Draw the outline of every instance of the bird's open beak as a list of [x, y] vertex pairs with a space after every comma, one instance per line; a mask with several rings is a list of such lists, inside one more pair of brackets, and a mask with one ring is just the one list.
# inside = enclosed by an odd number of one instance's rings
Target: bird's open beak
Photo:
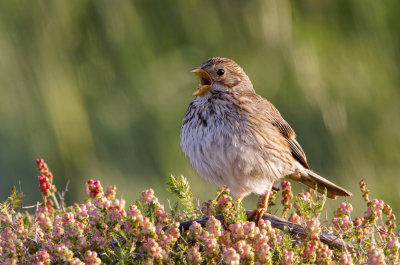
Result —
[[208, 72], [205, 71], [205, 70], [198, 68], [196, 68], [189, 71], [194, 73], [199, 77], [200, 83], [200, 84], [198, 88], [196, 88], [195, 92], [191, 95], [196, 96], [202, 95], [207, 92], [209, 88], [213, 85], [213, 82], [211, 77]]

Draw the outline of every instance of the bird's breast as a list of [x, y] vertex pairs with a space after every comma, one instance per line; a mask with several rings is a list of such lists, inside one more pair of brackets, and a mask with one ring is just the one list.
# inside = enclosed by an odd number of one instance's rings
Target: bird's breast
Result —
[[220, 148], [224, 148], [228, 145], [235, 144], [233, 143], [235, 136], [240, 135], [241, 125], [244, 122], [244, 118], [239, 113], [236, 106], [232, 103], [220, 97], [214, 98], [196, 98], [189, 106], [184, 117], [181, 130], [181, 146], [183, 151], [191, 160], [197, 158], [207, 150]]
[[181, 130], [181, 149], [189, 159], [193, 168], [204, 178], [213, 182], [220, 186], [227, 185], [235, 195], [246, 194], [252, 192], [263, 193], [267, 184], [286, 175], [292, 171], [290, 164], [284, 162], [289, 154], [280, 150], [274, 130], [270, 136], [263, 126], [254, 122], [255, 117], [244, 108], [238, 107], [234, 100], [223, 100], [225, 98], [210, 100], [196, 98], [189, 106], [184, 118]]
[[198, 98], [191, 103], [188, 108], [184, 117], [181, 130], [181, 146], [184, 153], [191, 158], [191, 153], [198, 150], [200, 151], [206, 147], [212, 145], [223, 149], [226, 145], [233, 144], [233, 139], [239, 134], [245, 119], [239, 112], [237, 107], [233, 103], [218, 97], [219, 98]]

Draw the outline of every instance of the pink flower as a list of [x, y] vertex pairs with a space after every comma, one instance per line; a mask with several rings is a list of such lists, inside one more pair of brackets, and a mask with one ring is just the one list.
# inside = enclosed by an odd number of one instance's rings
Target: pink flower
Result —
[[353, 222], [353, 225], [356, 226], [360, 226], [365, 224], [365, 218], [363, 217], [356, 217]]
[[140, 224], [141, 228], [140, 233], [143, 235], [151, 235], [151, 236], [155, 235], [155, 231], [156, 229], [154, 225], [150, 221], [147, 217], [144, 217], [143, 220], [144, 221]]
[[50, 263], [51, 262], [49, 253], [46, 250], [42, 249], [36, 253], [36, 260], [37, 264], [49, 265]]
[[369, 251], [367, 255], [368, 257], [368, 264], [373, 265], [375, 265], [386, 264], [384, 259], [384, 255], [383, 250], [374, 245], [371, 245]]
[[88, 217], [87, 210], [87, 205], [88, 205], [88, 208], [92, 208], [92, 203], [90, 201], [86, 203], [88, 204], [80, 204], [79, 206], [78, 204], [74, 205], [75, 211], [75, 217], [79, 220], [83, 220], [87, 218]]
[[50, 196], [51, 192], [51, 189], [52, 185], [49, 178], [46, 175], [42, 174], [39, 177], [38, 175], [39, 185], [39, 190], [42, 194], [43, 192], [43, 196]]
[[224, 261], [226, 264], [235, 265], [239, 265], [240, 263], [240, 255], [231, 247], [227, 249], [227, 250], [222, 253], [222, 257]]
[[156, 239], [151, 238], [140, 247], [140, 251], [147, 254], [152, 258], [158, 260], [160, 260], [164, 258], [166, 254], [165, 252], [159, 245], [155, 240]]
[[351, 204], [349, 203], [343, 203], [345, 202], [341, 203], [340, 207], [334, 211], [334, 216], [337, 217], [341, 217], [345, 215], [349, 215], [353, 210], [353, 208]]
[[221, 237], [219, 239], [220, 244], [225, 247], [230, 247], [232, 243], [232, 239], [230, 231], [224, 231], [223, 233], [222, 231]]
[[87, 250], [85, 253], [85, 260], [87, 265], [100, 265], [101, 263], [101, 262], [100, 258], [97, 257], [97, 253], [93, 251]]
[[[272, 247], [274, 247], [280, 244], [281, 242], [282, 237], [278, 234], [278, 232], [273, 232], [268, 234], [269, 238], [268, 244]], [[274, 231], [278, 230], [276, 229], [274, 229]]]
[[313, 240], [306, 242], [306, 247], [303, 252], [303, 261], [306, 263], [314, 263], [316, 258], [316, 254], [318, 246], [318, 241]]
[[269, 239], [269, 237], [267, 235], [267, 231], [263, 229], [258, 233], [255, 236], [253, 240], [253, 248], [256, 250], [260, 249], [263, 245], [268, 243]]
[[208, 217], [212, 216], [216, 214], [215, 210], [215, 206], [213, 201], [212, 200], [208, 200], [210, 201], [203, 202], [202, 207], [202, 211], [206, 217]]
[[205, 239], [203, 240], [204, 246], [204, 254], [210, 258], [211, 258], [217, 255], [219, 251], [219, 246], [217, 240], [212, 235], [211, 237], [207, 231], [204, 231]]
[[91, 179], [90, 179], [87, 184], [86, 187], [86, 193], [87, 193], [89, 197], [94, 198], [99, 194], [104, 192], [101, 185], [99, 181], [95, 181]]
[[265, 242], [260, 245], [259, 245], [255, 251], [256, 257], [261, 263], [262, 264], [270, 264], [272, 254], [268, 243]]
[[102, 217], [102, 213], [101, 212], [98, 208], [94, 207], [91, 208], [87, 210], [88, 218], [88, 222], [93, 225], [99, 223]]
[[158, 202], [158, 200], [154, 195], [154, 191], [151, 189], [147, 189], [149, 190], [146, 190], [142, 192], [142, 197], [141, 195], [140, 200], [147, 203], [154, 202]]
[[107, 209], [109, 209], [108, 214], [106, 220], [107, 223], [118, 223], [119, 220], [126, 216], [126, 215], [125, 211], [118, 206], [111, 206]]
[[143, 222], [143, 218], [144, 218], [140, 211], [136, 205], [131, 205], [128, 211], [128, 215], [127, 220], [131, 222], [136, 225], [137, 224], [139, 224]]
[[86, 264], [78, 259], [80, 258], [76, 258], [76, 257], [72, 259], [73, 260], [69, 262], [69, 264], [74, 265], [84, 265]]
[[257, 234], [259, 233], [260, 229], [256, 226], [254, 222], [246, 222], [244, 226], [244, 233], [247, 239], [254, 239]]
[[282, 261], [282, 265], [289, 265], [293, 264], [294, 254], [292, 251], [283, 250], [282, 252], [283, 256]]
[[388, 241], [387, 245], [389, 248], [393, 248], [399, 250], [400, 248], [399, 238], [398, 237], [394, 237], [394, 236]]
[[233, 238], [236, 238], [234, 239], [239, 240], [244, 239], [244, 224], [240, 222], [238, 223], [230, 224], [229, 227], [229, 229], [232, 233]]
[[289, 221], [294, 222], [292, 223], [299, 224], [299, 226], [302, 222], [304, 218], [303, 216], [300, 216], [296, 213], [292, 213], [289, 218]]
[[86, 237], [79, 237], [76, 242], [76, 246], [79, 251], [81, 251], [85, 250], [88, 246], [87, 242]]
[[37, 159], [36, 161], [38, 169], [41, 174], [41, 175], [38, 176], [39, 184], [39, 190], [43, 195], [44, 197], [48, 197], [52, 192], [56, 192], [56, 188], [53, 184], [53, 176], [44, 160], [42, 159]]
[[46, 232], [47, 232], [52, 229], [52, 224], [51, 219], [47, 213], [39, 213], [37, 217], [36, 216], [36, 221], [39, 225], [42, 230]]
[[251, 247], [243, 240], [240, 240], [233, 245], [234, 248], [240, 256], [241, 260], [251, 260], [254, 258], [254, 254]]
[[108, 199], [107, 198], [103, 193], [98, 193], [98, 196], [97, 194], [95, 198], [94, 196], [94, 205], [98, 208], [102, 210], [106, 210], [107, 209], [111, 206], [112, 202]]
[[187, 257], [190, 263], [195, 264], [199, 264], [201, 263], [203, 259], [199, 250], [199, 247], [200, 246], [196, 245], [192, 247], [187, 251]]
[[154, 214], [155, 212], [155, 224], [158, 225], [163, 226], [167, 224], [168, 224], [169, 220], [167, 216], [167, 215], [164, 210], [164, 206], [159, 204], [157, 201], [155, 204]]
[[163, 248], [167, 246], [171, 245], [172, 240], [172, 236], [168, 234], [163, 234], [159, 236], [159, 245]]
[[364, 215], [366, 220], [368, 220], [370, 224], [371, 223], [375, 222], [378, 218], [380, 216], [381, 216], [385, 205], [383, 201], [381, 200], [374, 199], [374, 200], [368, 202], [368, 208]]
[[179, 229], [180, 223], [179, 223], [175, 221], [168, 227], [169, 233], [174, 239], [178, 239], [179, 238], [181, 234]]
[[388, 241], [387, 246], [386, 253], [390, 261], [391, 261], [394, 263], [396, 260], [398, 263], [399, 259], [399, 251], [400, 247], [399, 238], [395, 236], [391, 236]]
[[308, 235], [309, 235], [311, 239], [319, 239], [320, 233], [321, 235], [321, 230], [319, 221], [317, 218], [313, 218], [306, 221], [306, 231]]
[[283, 210], [283, 214], [281, 214], [285, 217], [288, 210], [292, 208], [292, 204], [290, 203], [289, 203], [293, 197], [292, 191], [291, 190], [291, 186], [290, 182], [286, 181], [283, 181], [281, 185], [282, 185], [282, 196], [283, 198], [281, 202], [284, 208]]
[[97, 248], [101, 248], [105, 246], [107, 242], [107, 239], [105, 235], [104, 234], [104, 228], [99, 229], [95, 228], [93, 231], [92, 236], [89, 241], [89, 242], [92, 246]]
[[383, 213], [388, 216], [390, 216], [392, 214], [392, 210], [390, 206], [388, 204], [384, 204]]
[[53, 227], [52, 232], [54, 240], [59, 241], [63, 238], [64, 234], [64, 229], [62, 223], [62, 218], [58, 215], [54, 217]]
[[55, 245], [54, 250], [53, 248], [55, 258], [60, 261], [69, 263], [73, 262], [73, 257], [74, 255], [72, 251], [63, 244], [59, 245]]
[[115, 200], [116, 193], [117, 187], [114, 185], [110, 186], [109, 186], [106, 191], [105, 194], [106, 197], [110, 200]]
[[194, 221], [189, 228], [189, 233], [188, 235], [189, 239], [196, 240], [198, 239], [202, 231], [202, 228], [200, 224], [195, 221]]
[[298, 197], [303, 198], [303, 199], [308, 201], [309, 200], [311, 199], [311, 194], [308, 192], [303, 192], [305, 193], [300, 193], [299, 192]]
[[333, 219], [332, 222], [334, 225], [335, 229], [340, 230], [345, 230], [350, 228], [352, 224], [351, 220], [350, 220], [349, 216], [345, 215], [347, 216], [338, 217]]
[[179, 224], [178, 222], [173, 222], [167, 229], [165, 234], [163, 234], [159, 235], [159, 243], [161, 247], [164, 247], [173, 246], [179, 237], [180, 237]]
[[206, 227], [207, 231], [212, 234], [216, 237], [217, 237], [221, 236], [222, 232], [221, 231], [221, 222], [214, 217], [212, 216], [207, 222]]
[[360, 184], [360, 188], [363, 194], [364, 195], [362, 195], [365, 201], [365, 202], [369, 202], [369, 197], [370, 189], [369, 191], [366, 187], [365, 179], [361, 179], [360, 183], [358, 184]]
[[217, 202], [216, 208], [217, 212], [222, 214], [231, 215], [231, 209], [234, 208], [234, 204], [231, 197], [225, 194], [221, 196], [221, 197]]
[[340, 258], [340, 264], [343, 265], [353, 265], [354, 263], [353, 264], [351, 256], [346, 253], [343, 253]]
[[327, 245], [323, 244], [320, 244], [320, 246], [317, 252], [317, 263], [320, 264], [329, 264], [330, 261], [332, 261], [332, 257], [333, 253], [332, 252]]

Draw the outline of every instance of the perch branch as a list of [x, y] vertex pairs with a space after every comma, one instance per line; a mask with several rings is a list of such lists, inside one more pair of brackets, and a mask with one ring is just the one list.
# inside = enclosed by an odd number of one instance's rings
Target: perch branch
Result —
[[[295, 224], [284, 219], [267, 213], [263, 214], [263, 220], [269, 220], [271, 223], [271, 227], [279, 229], [285, 232], [289, 232], [292, 235], [298, 236], [299, 238], [304, 239], [308, 236], [305, 230], [301, 225]], [[329, 234], [323, 231], [320, 236], [320, 240], [324, 243], [331, 247], [339, 249], [344, 249], [345, 247], [350, 251], [354, 251], [354, 247], [346, 243], [339, 238], [335, 236]], [[205, 228], [207, 222], [209, 218], [207, 217], [205, 218], [197, 219], [184, 222], [180, 223], [180, 230], [188, 230], [192, 223], [195, 221]], [[216, 215], [215, 218], [222, 222], [224, 219], [223, 215]], [[245, 213], [249, 216], [250, 210]], [[165, 230], [167, 227], [162, 228]]]

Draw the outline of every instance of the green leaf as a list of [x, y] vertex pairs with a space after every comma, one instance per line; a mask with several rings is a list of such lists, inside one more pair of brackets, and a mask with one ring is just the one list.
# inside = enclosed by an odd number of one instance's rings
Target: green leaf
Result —
[[197, 218], [198, 216], [195, 206], [193, 202], [194, 198], [193, 198], [191, 189], [188, 180], [182, 175], [176, 179], [172, 174], [169, 178], [168, 186], [167, 190], [178, 197], [185, 208], [185, 212], [187, 219]]

